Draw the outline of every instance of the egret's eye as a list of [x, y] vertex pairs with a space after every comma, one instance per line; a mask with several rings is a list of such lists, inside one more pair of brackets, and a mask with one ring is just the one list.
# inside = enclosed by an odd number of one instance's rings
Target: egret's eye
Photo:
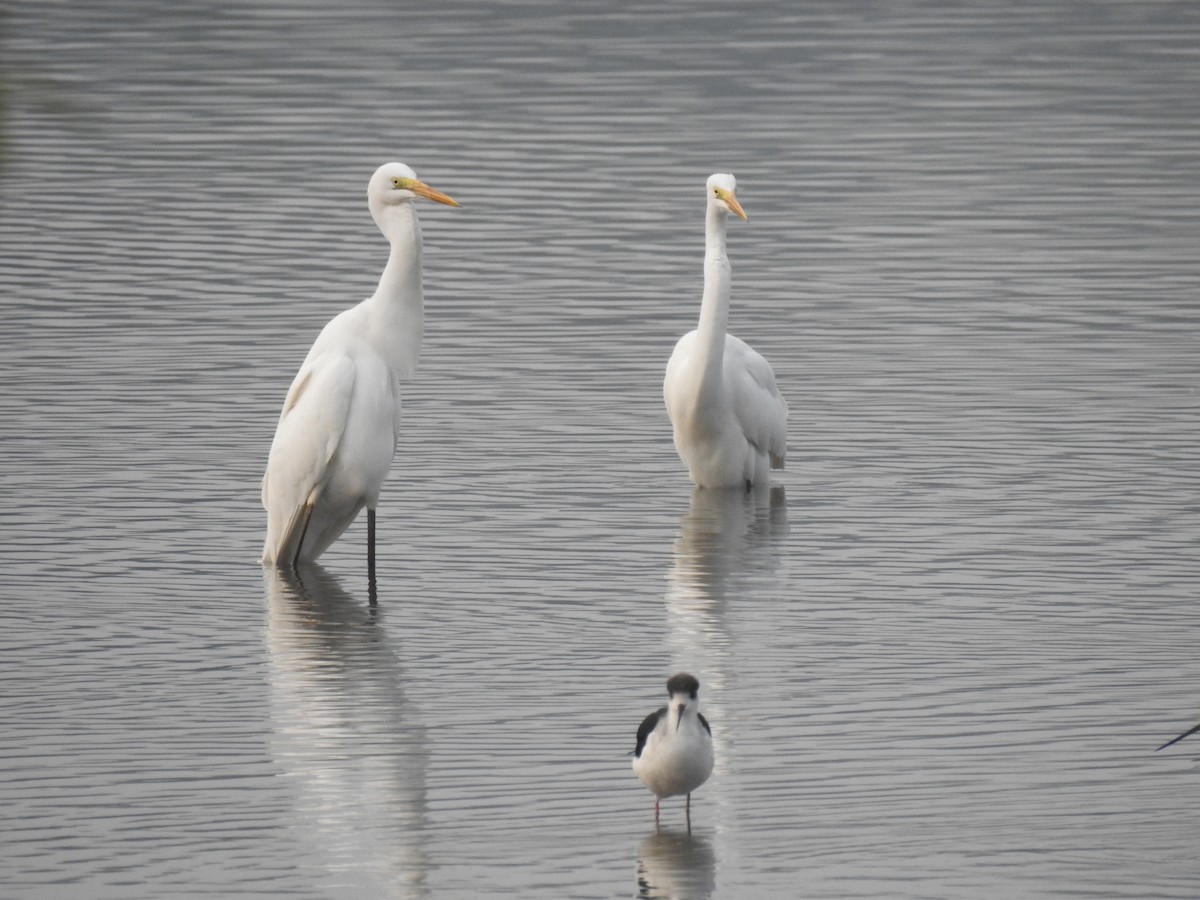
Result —
[[392, 182], [394, 187], [400, 187], [401, 181], [400, 177], [393, 177]]

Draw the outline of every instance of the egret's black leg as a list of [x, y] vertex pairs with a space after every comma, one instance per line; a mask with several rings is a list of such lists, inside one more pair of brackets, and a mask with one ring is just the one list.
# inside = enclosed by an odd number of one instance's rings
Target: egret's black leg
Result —
[[369, 603], [373, 606], [376, 602], [376, 580], [375, 557], [376, 521], [374, 509], [368, 508], [368, 575]]

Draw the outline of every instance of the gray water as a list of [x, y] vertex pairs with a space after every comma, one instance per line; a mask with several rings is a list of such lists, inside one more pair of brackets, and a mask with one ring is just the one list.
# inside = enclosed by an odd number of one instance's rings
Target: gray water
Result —
[[[1200, 6], [1190, 2], [736, 3], [565, 4], [447, 0], [423, 5], [118, 1], [89, 5], [16, 0], [1, 20], [0, 329], [0, 894], [12, 898], [317, 897], [1195, 897], [1200, 890], [1200, 737], [1153, 752], [1200, 717], [1200, 459]], [[427, 330], [420, 373], [405, 390], [406, 426], [381, 505], [378, 604], [369, 605], [361, 521], [299, 583], [262, 570], [259, 482], [285, 388], [323, 322], [373, 289], [387, 251], [364, 206], [367, 176], [397, 158], [464, 206], [424, 206]], [[730, 225], [734, 330], [770, 359], [791, 409], [789, 465], [771, 490], [744, 497], [692, 492], [659, 397], [665, 359], [699, 312], [704, 178], [732, 170], [751, 220]], [[716, 772], [695, 795], [690, 837], [679, 800], [666, 801], [658, 834], [650, 796], [628, 768], [635, 729], [677, 669], [694, 671], [716, 740]]]

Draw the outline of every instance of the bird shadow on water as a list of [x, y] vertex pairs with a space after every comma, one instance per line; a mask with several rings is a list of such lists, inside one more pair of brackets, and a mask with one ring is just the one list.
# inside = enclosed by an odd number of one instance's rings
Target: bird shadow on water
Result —
[[365, 606], [319, 565], [307, 564], [294, 573], [264, 569], [272, 726], [271, 748], [276, 764], [290, 781], [295, 812], [292, 827], [307, 862], [344, 895], [405, 898], [426, 897], [429, 865], [424, 839], [428, 815], [425, 780], [428, 761], [427, 735], [416, 707], [405, 698], [403, 665], [388, 641], [378, 606]]
[[637, 898], [652, 899], [679, 898], [683, 900], [711, 897], [715, 891], [716, 855], [707, 839], [690, 832], [662, 830], [648, 836], [640, 842], [637, 852]]

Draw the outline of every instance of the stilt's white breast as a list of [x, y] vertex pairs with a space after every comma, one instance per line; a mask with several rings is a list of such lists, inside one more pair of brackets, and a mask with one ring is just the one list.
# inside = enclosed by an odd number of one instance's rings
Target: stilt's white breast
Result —
[[701, 723], [695, 711], [688, 711], [676, 729], [670, 715], [663, 716], [655, 730], [649, 735], [640, 755], [633, 762], [634, 771], [647, 788], [659, 798], [689, 794], [703, 784], [711, 774], [714, 762], [712, 742], [708, 729]]

